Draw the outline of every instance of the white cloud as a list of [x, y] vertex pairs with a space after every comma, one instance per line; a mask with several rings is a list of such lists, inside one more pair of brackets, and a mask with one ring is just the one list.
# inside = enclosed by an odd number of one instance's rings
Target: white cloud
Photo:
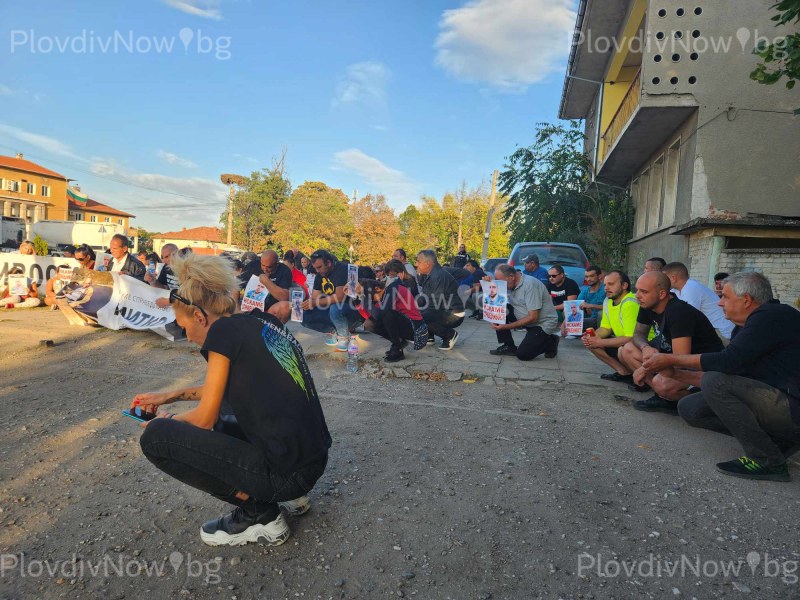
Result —
[[78, 158], [69, 145], [54, 138], [31, 132], [8, 125], [0, 124], [0, 137], [7, 136], [15, 140], [57, 155], [73, 158]]
[[220, 9], [220, 0], [163, 0], [165, 4], [183, 12], [191, 15], [209, 19], [220, 20], [222, 17]]
[[528, 85], [543, 81], [551, 73], [563, 70], [563, 61], [569, 53], [570, 36], [576, 19], [572, 0], [472, 0], [459, 9], [445, 10], [439, 24], [441, 30], [435, 44], [437, 50], [436, 63], [459, 80], [476, 83], [486, 83], [495, 88], [506, 91], [524, 91]]
[[4, 85], [0, 84], [0, 96], [8, 96], [12, 95], [17, 92], [16, 91]]
[[173, 153], [163, 150], [158, 150], [157, 154], [158, 158], [171, 165], [175, 165], [186, 168], [191, 169], [197, 168], [197, 164], [190, 160], [181, 157]]
[[355, 104], [374, 109], [385, 109], [387, 102], [387, 93], [386, 89], [391, 73], [387, 66], [379, 62], [366, 61], [348, 66], [346, 76], [338, 85], [333, 101], [333, 106]]
[[336, 164], [335, 168], [352, 172], [363, 179], [369, 189], [363, 191], [384, 194], [389, 204], [394, 208], [401, 208], [417, 199], [420, 192], [420, 185], [409, 178], [401, 171], [394, 169], [377, 159], [366, 154], [362, 151], [354, 148], [336, 152], [334, 158]]

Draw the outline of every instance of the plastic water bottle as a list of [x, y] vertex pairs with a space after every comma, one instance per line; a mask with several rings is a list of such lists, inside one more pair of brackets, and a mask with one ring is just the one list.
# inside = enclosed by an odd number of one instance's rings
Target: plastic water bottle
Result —
[[148, 273], [152, 276], [156, 275], [155, 274], [156, 269], [155, 262], [151, 260], [150, 262], [149, 260]]
[[349, 373], [357, 373], [359, 368], [358, 358], [359, 360], [359, 349], [356, 336], [351, 336], [349, 340], [347, 351], [347, 357], [346, 368]]

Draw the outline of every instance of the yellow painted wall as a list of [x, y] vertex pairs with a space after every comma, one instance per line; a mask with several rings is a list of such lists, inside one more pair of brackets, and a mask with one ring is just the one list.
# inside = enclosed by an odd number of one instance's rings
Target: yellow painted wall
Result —
[[[20, 182], [20, 191], [14, 192], [4, 189], [0, 193], [6, 199], [11, 198], [15, 200], [47, 202], [46, 219], [63, 220], [68, 220], [67, 198], [66, 193], [67, 181], [39, 174], [4, 167], [0, 167], [0, 177], [4, 180], [12, 180]], [[44, 198], [41, 194], [41, 185], [50, 186], [50, 196]], [[34, 194], [27, 194], [25, 183], [31, 183], [35, 185], [36, 189]]]

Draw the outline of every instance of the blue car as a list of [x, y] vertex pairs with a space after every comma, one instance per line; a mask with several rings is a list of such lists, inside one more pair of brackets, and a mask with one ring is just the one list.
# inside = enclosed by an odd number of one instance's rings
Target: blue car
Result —
[[555, 242], [520, 242], [515, 245], [507, 262], [518, 270], [524, 270], [524, 259], [532, 254], [536, 254], [539, 259], [541, 268], [548, 269], [557, 263], [563, 267], [567, 277], [574, 280], [579, 286], [584, 284], [585, 269], [590, 265], [585, 252], [580, 246], [574, 244]]

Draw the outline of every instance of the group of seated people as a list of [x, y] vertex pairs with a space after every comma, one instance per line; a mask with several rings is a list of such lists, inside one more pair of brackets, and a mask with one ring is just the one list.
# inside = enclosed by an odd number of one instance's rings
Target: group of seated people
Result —
[[689, 277], [685, 264], [654, 258], [646, 261], [644, 274], [637, 279], [634, 294], [628, 276], [619, 270], [604, 275], [605, 296], [598, 330], [584, 333], [582, 343], [593, 355], [614, 370], [601, 378], [630, 384], [635, 391], [653, 391], [652, 397], [634, 402], [636, 410], [680, 415], [688, 424], [735, 436], [746, 452], [741, 458], [716, 464], [720, 472], [742, 478], [789, 481], [787, 458], [800, 448], [800, 318], [799, 311], [774, 299], [770, 282], [763, 274], [749, 271], [715, 276], [716, 292]]
[[[630, 385], [635, 391], [652, 391], [652, 397], [634, 402], [636, 410], [680, 415], [691, 425], [729, 433], [741, 441], [747, 456], [717, 465], [721, 472], [740, 477], [788, 481], [786, 458], [800, 446], [800, 311], [774, 300], [769, 280], [758, 272], [722, 274], [716, 291], [691, 278], [685, 263], [650, 259], [634, 287], [626, 273], [616, 270], [605, 273], [595, 264], [585, 269], [583, 286], [567, 277], [562, 266], [554, 265], [547, 269], [547, 284], [534, 275], [539, 267], [537, 257], [527, 257], [524, 272], [506, 264], [499, 265], [492, 276], [472, 278], [481, 268], [469, 260], [464, 266], [470, 278], [460, 287], [451, 268], [440, 265], [433, 250], [419, 251], [414, 275], [403, 251], [376, 270], [375, 278], [359, 280], [356, 297], [347, 298], [348, 267], [323, 249], [311, 254], [310, 265], [316, 272], [313, 288], [304, 302], [303, 326], [328, 334], [328, 344], [346, 352], [348, 339], [359, 325], [390, 340], [387, 363], [404, 359], [403, 349], [412, 342], [416, 350], [440, 337], [439, 349], [448, 350], [455, 346], [467, 305], [475, 301], [481, 279], [507, 282], [507, 323], [492, 325], [500, 345], [489, 353], [514, 356], [521, 361], [556, 357], [560, 338], [564, 336], [564, 301], [579, 300], [586, 332], [580, 339], [587, 350], [613, 370], [601, 378]], [[270, 310], [286, 323], [288, 304], [280, 295]], [[519, 343], [513, 338], [515, 330], [525, 334]]]

